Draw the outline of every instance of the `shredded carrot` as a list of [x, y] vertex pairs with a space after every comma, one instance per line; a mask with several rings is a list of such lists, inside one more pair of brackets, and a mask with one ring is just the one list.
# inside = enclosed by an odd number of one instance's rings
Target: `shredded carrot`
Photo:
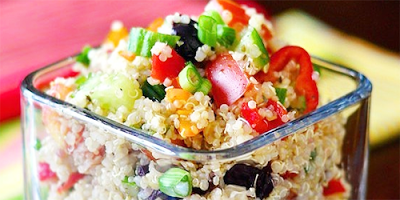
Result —
[[177, 88], [171, 88], [166, 90], [166, 100], [170, 102], [174, 102], [176, 100], [182, 100], [187, 101], [192, 95], [191, 93], [185, 90]]
[[132, 52], [126, 51], [121, 50], [121, 51], [118, 52], [119, 54], [120, 55], [126, 59], [127, 60], [131, 62], [133, 61], [136, 56]]
[[180, 120], [179, 131], [180, 134], [183, 138], [192, 137], [196, 135], [200, 132], [197, 127], [190, 122], [191, 121], [184, 120]]
[[160, 17], [156, 19], [152, 22], [151, 22], [147, 28], [149, 30], [155, 32], [157, 32], [157, 29], [162, 25], [164, 21], [162, 17], [161, 19]]

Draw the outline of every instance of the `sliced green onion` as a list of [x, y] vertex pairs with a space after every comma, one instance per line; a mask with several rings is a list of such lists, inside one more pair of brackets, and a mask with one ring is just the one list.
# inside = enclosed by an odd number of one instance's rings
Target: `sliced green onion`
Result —
[[191, 194], [192, 190], [192, 180], [189, 172], [179, 168], [171, 168], [163, 174], [159, 179], [158, 181], [159, 183], [160, 191], [169, 196], [181, 198], [183, 198]]
[[146, 80], [142, 86], [141, 88], [143, 93], [143, 96], [147, 97], [152, 100], [155, 101], [159, 101], [159, 102], [164, 98], [166, 94], [165, 90], [165, 86], [161, 85], [162, 84], [154, 85], [150, 85], [147, 80]]
[[81, 63], [85, 65], [86, 66], [88, 66], [90, 63], [90, 61], [88, 57], [88, 54], [91, 49], [91, 47], [89, 46], [85, 46], [82, 50], [80, 54], [76, 57], [76, 61]]
[[136, 187], [137, 186], [135, 182], [129, 182], [129, 177], [127, 176], [125, 176], [123, 180], [121, 182], [130, 186]]
[[37, 150], [37, 151], [41, 149], [42, 145], [40, 139], [37, 138], [35, 142], [34, 149]]
[[225, 23], [218, 12], [213, 10], [208, 10], [210, 11], [206, 11], [203, 13], [201, 14], [203, 15], [211, 17], [215, 20], [217, 24], [224, 25]]
[[278, 97], [280, 103], [281, 102], [283, 105], [284, 103], [286, 98], [287, 90], [286, 88], [275, 88], [276, 93]]
[[210, 81], [208, 79], [204, 78], [203, 77], [202, 82], [200, 86], [197, 90], [198, 92], [202, 92], [205, 96], [206, 95], [210, 92], [212, 85]]
[[128, 44], [128, 50], [136, 54], [137, 55], [145, 57], [151, 57], [151, 49], [157, 41], [158, 42], [162, 42], [166, 43], [173, 48], [174, 48], [177, 42], [180, 38], [179, 36], [163, 34], [150, 31], [147, 30], [142, 28], [132, 28], [130, 34]]
[[183, 89], [192, 93], [196, 92], [199, 87], [201, 86], [202, 82], [202, 78], [201, 76], [194, 65], [190, 62], [189, 61], [186, 65], [186, 66], [179, 74], [179, 83], [182, 88]]
[[201, 42], [211, 47], [215, 47], [217, 42], [217, 24], [216, 20], [209, 16], [204, 15], [200, 15], [199, 19], [198, 20], [198, 37]]
[[229, 27], [225, 25], [217, 25], [217, 39], [218, 43], [219, 43], [224, 46], [227, 47], [231, 46], [234, 42], [236, 38], [236, 31], [232, 28]]

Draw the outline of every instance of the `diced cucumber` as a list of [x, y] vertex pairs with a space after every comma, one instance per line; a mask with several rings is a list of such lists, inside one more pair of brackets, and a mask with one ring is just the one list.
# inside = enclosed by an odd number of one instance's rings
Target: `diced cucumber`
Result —
[[173, 48], [174, 48], [177, 42], [180, 38], [179, 36], [163, 34], [161, 33], [152, 32], [142, 28], [132, 28], [130, 33], [128, 45], [128, 50], [134, 53], [139, 56], [147, 57], [151, 57], [151, 49], [157, 41], [158, 42], [162, 42], [166, 43]]
[[240, 41], [240, 42], [236, 48], [236, 52], [237, 51], [244, 53], [248, 56], [253, 59], [254, 64], [257, 70], [261, 70], [262, 69], [268, 64], [269, 60], [269, 56], [267, 51], [260, 36], [255, 28], [250, 27], [243, 36]]
[[90, 98], [93, 104], [99, 106], [103, 109], [108, 110], [114, 113], [120, 106], [124, 106], [130, 111], [133, 107], [135, 100], [142, 96], [142, 92], [139, 84], [136, 80], [132, 80], [128, 77], [122, 74], [101, 74], [97, 73], [89, 77], [85, 82], [79, 89], [78, 93], [82, 93]]

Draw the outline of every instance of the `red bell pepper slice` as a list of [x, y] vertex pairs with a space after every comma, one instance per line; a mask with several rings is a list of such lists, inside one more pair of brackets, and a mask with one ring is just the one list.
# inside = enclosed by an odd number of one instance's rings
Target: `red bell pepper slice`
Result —
[[287, 46], [282, 48], [276, 52], [271, 56], [269, 65], [269, 69], [267, 73], [261, 72], [256, 74], [255, 77], [259, 82], [263, 82], [267, 81], [274, 82], [278, 80], [278, 77], [275, 76], [275, 72], [282, 71], [289, 62], [293, 60], [300, 65], [299, 74], [296, 79], [295, 87], [295, 91], [298, 96], [304, 96], [306, 101], [306, 107], [304, 113], [310, 112], [316, 109], [319, 101], [319, 96], [317, 87], [316, 82], [312, 79], [313, 67], [311, 61], [310, 55], [302, 48], [297, 46]]
[[273, 111], [277, 113], [277, 118], [271, 121], [269, 121], [265, 119], [258, 113], [258, 109], [256, 108], [250, 109], [247, 102], [243, 103], [241, 109], [241, 114], [255, 131], [259, 133], [263, 133], [267, 131], [275, 128], [283, 124], [282, 117], [283, 115], [288, 114], [286, 110], [283, 106], [272, 100], [268, 100], [267, 104], [266, 105], [267, 108], [272, 108]]
[[326, 196], [327, 196], [338, 193], [342, 193], [346, 191], [344, 186], [343, 185], [340, 180], [336, 179], [333, 179], [328, 182], [328, 186], [323, 188], [323, 195]]
[[172, 81], [177, 77], [178, 77], [179, 73], [185, 66], [185, 59], [178, 54], [173, 48], [171, 53], [172, 57], [168, 58], [164, 61], [161, 61], [159, 58], [160, 55], [153, 55], [152, 58], [152, 68], [151, 77], [158, 80], [162, 83], [164, 82], [166, 78], [168, 78]]
[[40, 162], [39, 165], [39, 179], [40, 181], [44, 181], [55, 178], [57, 177], [56, 173], [51, 170], [49, 165], [48, 163]]
[[62, 193], [68, 190], [73, 187], [75, 183], [76, 183], [86, 175], [82, 174], [81, 174], [77, 172], [75, 172], [71, 174], [70, 175], [67, 181], [63, 183], [60, 187], [57, 188], [57, 192], [60, 193]]

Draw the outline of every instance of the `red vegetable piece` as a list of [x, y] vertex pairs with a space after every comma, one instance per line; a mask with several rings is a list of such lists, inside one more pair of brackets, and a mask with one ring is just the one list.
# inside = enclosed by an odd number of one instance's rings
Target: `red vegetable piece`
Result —
[[222, 104], [226, 104], [230, 105], [239, 99], [243, 95], [247, 88], [249, 82], [245, 74], [242, 72], [237, 63], [230, 54], [220, 54], [211, 62], [207, 63], [206, 68], [206, 74], [212, 85], [212, 93], [215, 103], [219, 106]]
[[228, 25], [232, 27], [236, 25], [235, 24], [239, 23], [245, 25], [247, 25], [250, 18], [245, 12], [245, 11], [240, 5], [235, 2], [231, 0], [217, 0], [218, 4], [219, 4], [224, 8], [222, 9], [230, 11], [232, 15], [232, 19], [229, 23]]
[[265, 119], [258, 113], [258, 109], [256, 108], [250, 109], [247, 102], [243, 103], [241, 109], [241, 114], [252, 127], [255, 130], [259, 133], [263, 133], [267, 131], [275, 128], [283, 124], [282, 117], [283, 115], [287, 114], [287, 112], [285, 108], [280, 104], [272, 100], [268, 100], [267, 104], [266, 105], [267, 109], [272, 107], [271, 111], [272, 110], [277, 113], [277, 118], [271, 121], [269, 121]]
[[286, 114], [287, 114], [287, 112], [285, 108], [280, 104], [275, 101], [269, 99], [266, 105], [267, 108], [272, 107], [274, 108], [272, 110], [276, 112], [277, 116], [277, 118], [271, 121], [269, 121], [269, 129], [273, 129], [285, 123], [282, 120], [282, 116]]
[[282, 175], [281, 174], [282, 178], [287, 179], [292, 179], [296, 177], [297, 175], [298, 177], [298, 174], [293, 172], [287, 171]]
[[327, 196], [338, 193], [342, 193], [346, 191], [344, 186], [343, 185], [340, 181], [341, 180], [335, 179], [333, 179], [328, 182], [328, 186], [323, 188], [323, 195], [326, 196]]
[[179, 73], [185, 66], [185, 61], [173, 48], [171, 53], [172, 57], [168, 58], [164, 61], [159, 60], [160, 55], [153, 55], [152, 58], [152, 68], [151, 77], [158, 80], [159, 80], [162, 84], [167, 77], [171, 80], [176, 79], [174, 78], [178, 77]]
[[306, 107], [304, 113], [310, 112], [316, 109], [319, 99], [318, 88], [317, 90], [316, 82], [312, 79], [313, 67], [311, 61], [310, 56], [303, 48], [296, 46], [286, 46], [274, 53], [271, 57], [269, 65], [269, 69], [267, 73], [261, 72], [256, 74], [255, 77], [259, 82], [263, 82], [268, 81], [273, 82], [277, 81], [279, 77], [275, 77], [275, 72], [282, 71], [289, 62], [293, 60], [300, 65], [299, 74], [296, 80], [295, 90], [298, 96], [304, 96], [306, 101]]
[[54, 178], [58, 177], [57, 176], [55, 172], [51, 171], [50, 167], [48, 163], [40, 162], [39, 165], [39, 179], [40, 181], [44, 181]]
[[71, 174], [70, 175], [67, 181], [63, 183], [60, 187], [58, 187], [57, 191], [58, 193], [62, 193], [68, 190], [73, 187], [75, 183], [76, 183], [81, 179], [85, 176], [84, 175], [77, 172], [75, 172]]
[[259, 115], [258, 110], [257, 108], [252, 109], [250, 108], [249, 107], [247, 102], [246, 102], [242, 104], [241, 113], [242, 117], [243, 116], [253, 129], [259, 133], [262, 133], [267, 131], [270, 129], [269, 126], [268, 122]]

